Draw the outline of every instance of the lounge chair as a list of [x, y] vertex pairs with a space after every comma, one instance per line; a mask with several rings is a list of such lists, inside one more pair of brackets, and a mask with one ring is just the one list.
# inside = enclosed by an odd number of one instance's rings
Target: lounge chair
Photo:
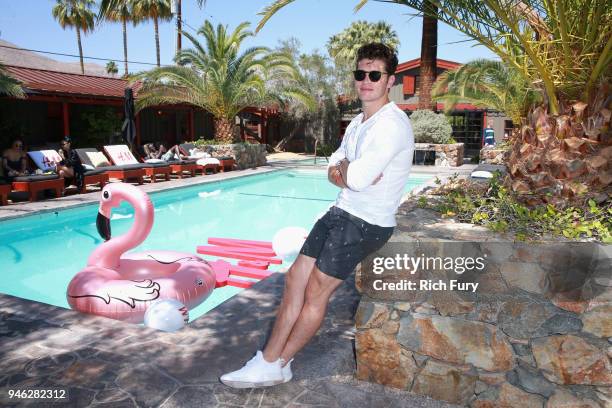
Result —
[[12, 180], [12, 190], [16, 191], [27, 192], [29, 195], [29, 201], [36, 201], [38, 192], [44, 190], [51, 189], [55, 191], [56, 197], [62, 197], [64, 190], [64, 179], [56, 174], [51, 175], [35, 175], [14, 177]]
[[75, 149], [83, 165], [88, 165], [98, 170], [102, 170], [107, 174], [109, 178], [115, 178], [124, 181], [131, 179], [136, 179], [139, 184], [143, 184], [143, 180], [145, 173], [145, 171], [140, 164], [135, 165], [117, 166], [112, 166], [105, 154], [93, 148], [81, 148], [79, 149]]
[[104, 147], [105, 152], [115, 165], [125, 166], [126, 165], [139, 165], [144, 169], [145, 173], [150, 179], [151, 183], [155, 183], [158, 175], [162, 175], [168, 181], [170, 178], [171, 167], [167, 163], [162, 161], [153, 163], [146, 162], [144, 163], [139, 162], [130, 150], [127, 145], [110, 145]]
[[4, 179], [0, 178], [0, 205], [8, 205], [8, 196], [12, 190], [12, 186], [11, 184], [6, 182]]
[[[38, 168], [44, 172], [54, 172], [57, 166], [62, 160], [62, 159], [58, 152], [54, 150], [41, 150], [37, 151], [31, 151], [27, 153]], [[87, 185], [99, 184], [101, 190], [108, 181], [109, 177], [103, 169], [88, 169], [86, 165], [86, 170], [84, 174], [83, 184], [80, 188], [80, 193], [86, 193], [87, 189], [86, 190]]]
[[196, 155], [194, 156], [193, 154], [196, 147], [193, 143], [184, 143], [179, 146], [182, 152], [190, 158], [196, 160], [197, 168], [202, 174], [206, 174], [207, 170], [211, 170], [213, 173], [217, 173], [220, 170], [221, 162], [218, 158], [206, 157]]
[[[196, 164], [196, 160], [175, 159], [171, 160], [153, 159], [147, 159], [144, 163], [166, 163], [171, 168], [171, 173], [176, 175], [181, 179], [185, 173], [189, 173], [193, 178], [196, 174], [197, 167]], [[143, 145], [142, 150], [145, 157], [148, 153], [148, 151]]]

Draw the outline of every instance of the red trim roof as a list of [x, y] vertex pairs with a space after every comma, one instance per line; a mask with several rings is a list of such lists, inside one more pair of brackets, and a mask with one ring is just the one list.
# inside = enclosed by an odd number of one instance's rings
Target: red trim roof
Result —
[[[419, 67], [421, 65], [421, 61], [420, 57], [406, 62], [399, 64], [396, 70], [396, 74], [404, 71]], [[455, 62], [441, 59], [437, 59], [437, 64], [436, 62], [438, 68], [447, 69], [449, 70], [459, 68], [462, 64]]]
[[[128, 86], [128, 81], [124, 79], [99, 76], [85, 75], [23, 67], [13, 66], [6, 66], [7, 70], [13, 77], [21, 82], [25, 88], [47, 94], [65, 94], [82, 95], [92, 97], [101, 97], [124, 98], [124, 91]], [[133, 88], [135, 93], [140, 88], [140, 84], [136, 84]]]
[[[453, 111], [460, 111], [464, 110], [473, 111], [480, 111], [484, 109], [468, 103], [459, 103], [454, 107]], [[413, 111], [418, 109], [418, 104], [396, 104], [400, 109], [404, 111]], [[444, 103], [437, 103], [437, 111], [443, 111], [444, 107]]]

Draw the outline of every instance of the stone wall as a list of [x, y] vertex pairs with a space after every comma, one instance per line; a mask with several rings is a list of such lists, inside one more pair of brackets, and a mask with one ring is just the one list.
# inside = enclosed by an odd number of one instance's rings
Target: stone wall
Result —
[[507, 160], [507, 156], [509, 155], [510, 151], [507, 149], [500, 149], [490, 146], [484, 146], [480, 151], [480, 163], [491, 164], [505, 164]]
[[464, 149], [464, 143], [446, 144], [415, 143], [415, 150], [431, 150], [435, 151], [435, 165], [445, 167], [457, 167], [463, 165]]
[[214, 157], [231, 157], [235, 160], [237, 169], [243, 169], [266, 165], [267, 161], [266, 157], [267, 153], [265, 144], [252, 144], [239, 143], [235, 144], [215, 145], [204, 145], [200, 148], [204, 149]]
[[[470, 407], [524, 407], [555, 408], [612, 406], [612, 263], [612, 246], [589, 243], [552, 242], [539, 244], [514, 242], [480, 227], [441, 219], [434, 213], [406, 203], [402, 206], [394, 236], [381, 250], [367, 258], [357, 272], [357, 287], [363, 295], [356, 314], [356, 349], [358, 378], [410, 391], [414, 393]], [[405, 266], [376, 270], [376, 258], [393, 258], [399, 254], [417, 257], [484, 258], [485, 269], [459, 272], [444, 267], [420, 268], [413, 274]], [[444, 282], [450, 285], [450, 280], [480, 284], [476, 291], [409, 290], [405, 288], [408, 281]], [[379, 291], [382, 282], [395, 283], [397, 287]]]

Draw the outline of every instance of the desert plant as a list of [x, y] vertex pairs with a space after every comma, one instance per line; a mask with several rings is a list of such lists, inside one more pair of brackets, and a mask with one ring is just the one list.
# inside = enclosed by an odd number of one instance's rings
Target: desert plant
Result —
[[443, 114], [438, 114], [430, 110], [416, 110], [411, 114], [410, 119], [414, 134], [415, 142], [420, 143], [428, 143], [447, 144], [451, 141], [452, 128], [445, 115]]

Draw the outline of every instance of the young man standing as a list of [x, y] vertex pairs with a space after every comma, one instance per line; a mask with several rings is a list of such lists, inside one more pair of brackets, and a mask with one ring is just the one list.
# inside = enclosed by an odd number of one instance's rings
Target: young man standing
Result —
[[357, 54], [357, 68], [354, 72], [355, 86], [364, 111], [353, 119], [346, 130], [341, 146], [329, 159], [328, 180], [342, 189], [333, 205], [325, 215], [317, 221], [302, 248], [298, 257], [286, 274], [284, 292], [271, 335], [263, 352], [257, 351], [256, 356], [239, 370], [224, 375], [219, 379], [226, 385], [238, 388], [269, 386], [286, 382], [293, 378], [290, 366], [293, 357], [317, 332], [324, 318], [329, 299], [336, 289], [366, 256], [382, 247], [392, 235], [396, 223], [395, 216], [411, 167], [414, 148], [414, 139], [408, 116], [389, 100], [388, 94], [395, 81], [394, 75], [398, 60], [392, 50], [379, 42], [361, 46]]

